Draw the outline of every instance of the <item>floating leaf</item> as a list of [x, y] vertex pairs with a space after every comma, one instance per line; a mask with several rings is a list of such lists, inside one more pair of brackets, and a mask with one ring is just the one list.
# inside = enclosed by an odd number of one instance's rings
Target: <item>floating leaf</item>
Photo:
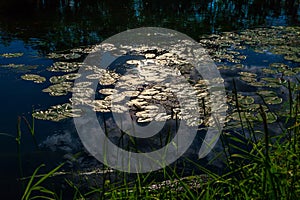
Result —
[[278, 71], [274, 69], [264, 68], [262, 70], [263, 73], [270, 74], [277, 74], [278, 72]]
[[245, 96], [243, 97], [242, 97], [238, 99], [239, 103], [243, 104], [241, 105], [247, 105], [255, 103], [254, 102], [254, 98], [250, 96]]
[[32, 81], [35, 83], [42, 83], [46, 81], [46, 78], [39, 75], [33, 74], [24, 74], [26, 75], [22, 75], [21, 77], [23, 80], [27, 80]]
[[52, 53], [48, 54], [48, 58], [57, 59], [63, 59], [67, 60], [76, 59], [81, 57], [81, 54], [76, 53], [72, 52], [70, 53], [65, 54], [57, 53]]
[[64, 82], [68, 80], [74, 80], [80, 77], [81, 75], [77, 73], [70, 73], [72, 74], [68, 74], [61, 76], [54, 76], [49, 79], [51, 83], [55, 83], [53, 84]]
[[276, 96], [277, 95], [274, 91], [268, 90], [260, 90], [262, 91], [258, 91], [257, 94], [267, 97], [272, 96]]
[[47, 110], [45, 111], [37, 111], [33, 112], [32, 116], [37, 119], [45, 120], [56, 121], [56, 122], [67, 118], [74, 117], [80, 117], [82, 113], [83, 112], [79, 109], [73, 109], [71, 104], [70, 103], [66, 103], [64, 104], [52, 106]]
[[238, 73], [241, 75], [247, 77], [253, 77], [253, 78], [257, 77], [257, 74], [252, 73], [248, 72], [242, 72], [244, 71]]
[[47, 68], [48, 71], [57, 72], [70, 72], [77, 71], [82, 65], [83, 67], [83, 63], [73, 62], [55, 62], [52, 66]]
[[277, 96], [266, 96], [268, 97], [264, 97], [264, 101], [268, 104], [278, 104], [282, 103], [282, 98], [281, 98]]
[[56, 84], [49, 86], [48, 88], [41, 90], [44, 92], [50, 93], [49, 94], [49, 95], [54, 96], [61, 96], [66, 95], [70, 90], [71, 92], [71, 89], [73, 85], [73, 83], [71, 82], [64, 82]]
[[0, 54], [0, 56], [4, 57], [5, 58], [14, 58], [23, 56], [24, 53], [3, 53], [5, 54]]

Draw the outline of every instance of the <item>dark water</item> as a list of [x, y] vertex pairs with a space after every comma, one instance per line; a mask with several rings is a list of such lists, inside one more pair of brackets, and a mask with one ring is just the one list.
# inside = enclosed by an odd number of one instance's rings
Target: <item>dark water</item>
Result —
[[[300, 9], [298, 0], [268, 0], [264, 1], [258, 0], [243, 1], [239, 0], [207, 0], [199, 1], [171, 0], [163, 1], [123, 0], [105, 1], [89, 0], [12, 0], [6, 1], [0, 0], [0, 54], [19, 52], [25, 53], [22, 57], [5, 59], [0, 57], [0, 65], [17, 64], [23, 64], [27, 66], [34, 66], [35, 69], [30, 69], [30, 73], [39, 73], [48, 78], [52, 75], [45, 69], [54, 62], [45, 56], [48, 52], [60, 51], [81, 46], [96, 44], [115, 34], [128, 29], [146, 26], [164, 27], [176, 30], [186, 34], [197, 41], [201, 35], [229, 31], [241, 30], [253, 27], [300, 25]], [[0, 133], [5, 133], [15, 136], [17, 132], [17, 116], [24, 116], [30, 119], [31, 111], [37, 108], [45, 109], [50, 106], [65, 102], [70, 96], [56, 97], [51, 97], [47, 94], [40, 92], [50, 83], [38, 84], [21, 80], [20, 76], [29, 71], [4, 67], [0, 67], [0, 96], [1, 102]], [[54, 164], [58, 163], [64, 153], [78, 148], [75, 141], [74, 146], [57, 145], [58, 143], [71, 142], [75, 131], [70, 129], [71, 120], [58, 123], [36, 120], [36, 139], [39, 144], [45, 144], [48, 150], [36, 151], [33, 140], [22, 121], [22, 146], [24, 174], [30, 174], [41, 162]], [[15, 180], [19, 176], [17, 158], [17, 150], [14, 138], [0, 135], [0, 142], [0, 188], [13, 198], [14, 194], [18, 192], [19, 188]], [[57, 133], [57, 137], [48, 139]], [[51, 144], [56, 144], [52, 148]]]

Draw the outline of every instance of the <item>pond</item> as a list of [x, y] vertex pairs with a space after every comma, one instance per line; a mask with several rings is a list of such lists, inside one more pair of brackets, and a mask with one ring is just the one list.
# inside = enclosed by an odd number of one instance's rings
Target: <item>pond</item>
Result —
[[[82, 151], [83, 147], [77, 135], [73, 120], [65, 115], [61, 118], [57, 115], [58, 111], [67, 112], [72, 94], [68, 91], [77, 76], [78, 66], [97, 44], [110, 37], [125, 30], [142, 27], [163, 27], [182, 32], [201, 44], [208, 52], [217, 65], [220, 72], [225, 81], [225, 87], [228, 94], [228, 104], [232, 103], [233, 77], [236, 81], [236, 88], [244, 107], [251, 105], [252, 115], [245, 111], [245, 116], [254, 121], [259, 121], [257, 114], [258, 105], [261, 101], [256, 92], [264, 97], [266, 103], [272, 108], [277, 109], [286, 106], [288, 81], [295, 81], [300, 71], [300, 52], [299, 47], [300, 25], [300, 6], [297, 0], [284, 1], [269, 0], [263, 1], [253, 0], [249, 1], [229, 0], [184, 1], [180, 0], [164, 1], [122, 0], [109, 1], [85, 0], [25, 0], [21, 2], [16, 0], [0, 1], [0, 89], [1, 93], [0, 148], [0, 163], [2, 167], [0, 175], [1, 190], [6, 192], [12, 198], [19, 192], [20, 188], [16, 180], [20, 176], [18, 158], [18, 150], [16, 140], [18, 129], [18, 116], [20, 120], [22, 136], [21, 148], [23, 176], [29, 176], [40, 163], [47, 163], [47, 169], [51, 169], [63, 161], [67, 161], [69, 169], [85, 169], [98, 167], [99, 163], [85, 153], [77, 167], [72, 161], [71, 155]], [[234, 120], [239, 118], [235, 111], [229, 109], [228, 129], [240, 129]], [[111, 87], [106, 87], [103, 83], [102, 92], [99, 96], [100, 100], [111, 93]], [[34, 117], [35, 134], [32, 138], [27, 125], [32, 123], [32, 112]], [[145, 54], [140, 54], [125, 58], [124, 63], [129, 60], [142, 60]], [[119, 79], [119, 75], [107, 72], [110, 79]], [[47, 110], [55, 114], [47, 117], [43, 113]], [[277, 120], [273, 115], [269, 114], [270, 123]], [[165, 54], [159, 51], [154, 53], [154, 57]], [[274, 124], [274, 134], [279, 131]]]

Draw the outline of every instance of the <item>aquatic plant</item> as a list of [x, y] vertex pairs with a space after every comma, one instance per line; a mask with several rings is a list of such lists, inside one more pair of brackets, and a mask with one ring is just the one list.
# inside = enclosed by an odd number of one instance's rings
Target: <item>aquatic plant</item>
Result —
[[54, 121], [59, 121], [67, 118], [74, 117], [80, 117], [82, 112], [81, 110], [77, 109], [72, 109], [72, 105], [68, 103], [66, 103], [64, 104], [52, 106], [47, 110], [43, 111], [34, 111], [32, 115], [34, 118], [38, 119]]
[[46, 81], [46, 78], [39, 75], [33, 74], [24, 74], [26, 75], [22, 75], [21, 77], [23, 80], [27, 80], [32, 81], [35, 83], [42, 83]]
[[0, 54], [1, 57], [8, 58], [13, 58], [20, 57], [24, 55], [24, 53], [18, 52], [16, 53], [8, 53]]

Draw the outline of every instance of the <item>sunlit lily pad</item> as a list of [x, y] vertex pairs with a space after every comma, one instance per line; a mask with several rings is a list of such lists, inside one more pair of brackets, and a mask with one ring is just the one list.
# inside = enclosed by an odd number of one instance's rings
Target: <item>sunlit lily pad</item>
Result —
[[24, 53], [19, 52], [17, 53], [8, 53], [0, 54], [1, 57], [8, 58], [14, 58], [23, 56]]
[[48, 110], [44, 111], [35, 111], [32, 115], [34, 118], [44, 120], [56, 121], [56, 122], [67, 118], [74, 117], [80, 117], [82, 113], [83, 112], [79, 109], [73, 109], [71, 104], [67, 103], [64, 103], [66, 104], [51, 106]]
[[141, 117], [137, 119], [137, 122], [141, 123], [145, 123], [153, 121], [153, 118], [141, 118]]
[[24, 64], [16, 64], [10, 63], [12, 64], [1, 65], [1, 67], [6, 68], [16, 68], [14, 69], [22, 68], [26, 65]]
[[70, 73], [72, 74], [68, 74], [61, 76], [54, 76], [49, 79], [51, 83], [55, 83], [53, 84], [64, 82], [68, 80], [74, 80], [80, 77], [81, 75], [77, 73]]
[[110, 101], [102, 100], [94, 100], [91, 105], [92, 105], [94, 111], [97, 112], [111, 112], [110, 107], [111, 109], [111, 103]]
[[240, 79], [248, 83], [253, 83], [257, 81], [257, 79], [253, 77], [243, 76], [241, 76]]
[[48, 54], [48, 58], [57, 59], [62, 59], [67, 60], [76, 59], [81, 57], [81, 54], [76, 53], [72, 52], [70, 53], [65, 54], [61, 53], [52, 53]]
[[156, 57], [156, 55], [152, 53], [149, 53], [145, 54], [145, 56], [146, 59], [151, 59]]
[[62, 96], [67, 94], [71, 89], [73, 85], [73, 83], [71, 82], [64, 82], [56, 84], [49, 86], [48, 88], [41, 90], [44, 92], [46, 92], [50, 94], [48, 95], [55, 96]]
[[75, 83], [75, 85], [73, 86], [83, 88], [88, 87], [92, 85], [92, 82], [88, 82], [86, 81], [84, 82], [79, 82]]
[[123, 90], [122, 95], [129, 97], [135, 97], [139, 95], [140, 93], [140, 91], [134, 91], [128, 90], [130, 91], [124, 91]]
[[289, 66], [283, 63], [272, 63], [271, 62], [270, 67], [274, 68], [278, 68], [281, 69], [279, 68], [287, 69], [288, 67]]
[[253, 78], [257, 77], [257, 74], [256, 74], [249, 72], [245, 72], [241, 71], [243, 72], [239, 72], [240, 75], [248, 77], [253, 77]]
[[27, 80], [32, 81], [35, 83], [42, 83], [46, 81], [46, 78], [39, 75], [33, 74], [24, 74], [26, 75], [22, 75], [21, 77], [23, 80]]
[[25, 72], [39, 68], [38, 67], [38, 65], [29, 65], [21, 64], [17, 64], [9, 63], [11, 64], [1, 65], [0, 66], [0, 67], [12, 69], [19, 71], [23, 71]]
[[105, 73], [101, 75], [99, 81], [100, 84], [104, 86], [109, 85], [115, 84], [114, 83], [118, 80], [114, 77], [113, 73]]
[[142, 61], [136, 60], [127, 60], [126, 63], [130, 65], [137, 65]]
[[52, 66], [47, 68], [48, 71], [57, 72], [73, 72], [77, 70], [82, 66], [84, 65], [82, 63], [74, 62], [55, 62]]
[[118, 92], [118, 90], [110, 88], [106, 88], [99, 90], [99, 93], [106, 95], [111, 95]]

